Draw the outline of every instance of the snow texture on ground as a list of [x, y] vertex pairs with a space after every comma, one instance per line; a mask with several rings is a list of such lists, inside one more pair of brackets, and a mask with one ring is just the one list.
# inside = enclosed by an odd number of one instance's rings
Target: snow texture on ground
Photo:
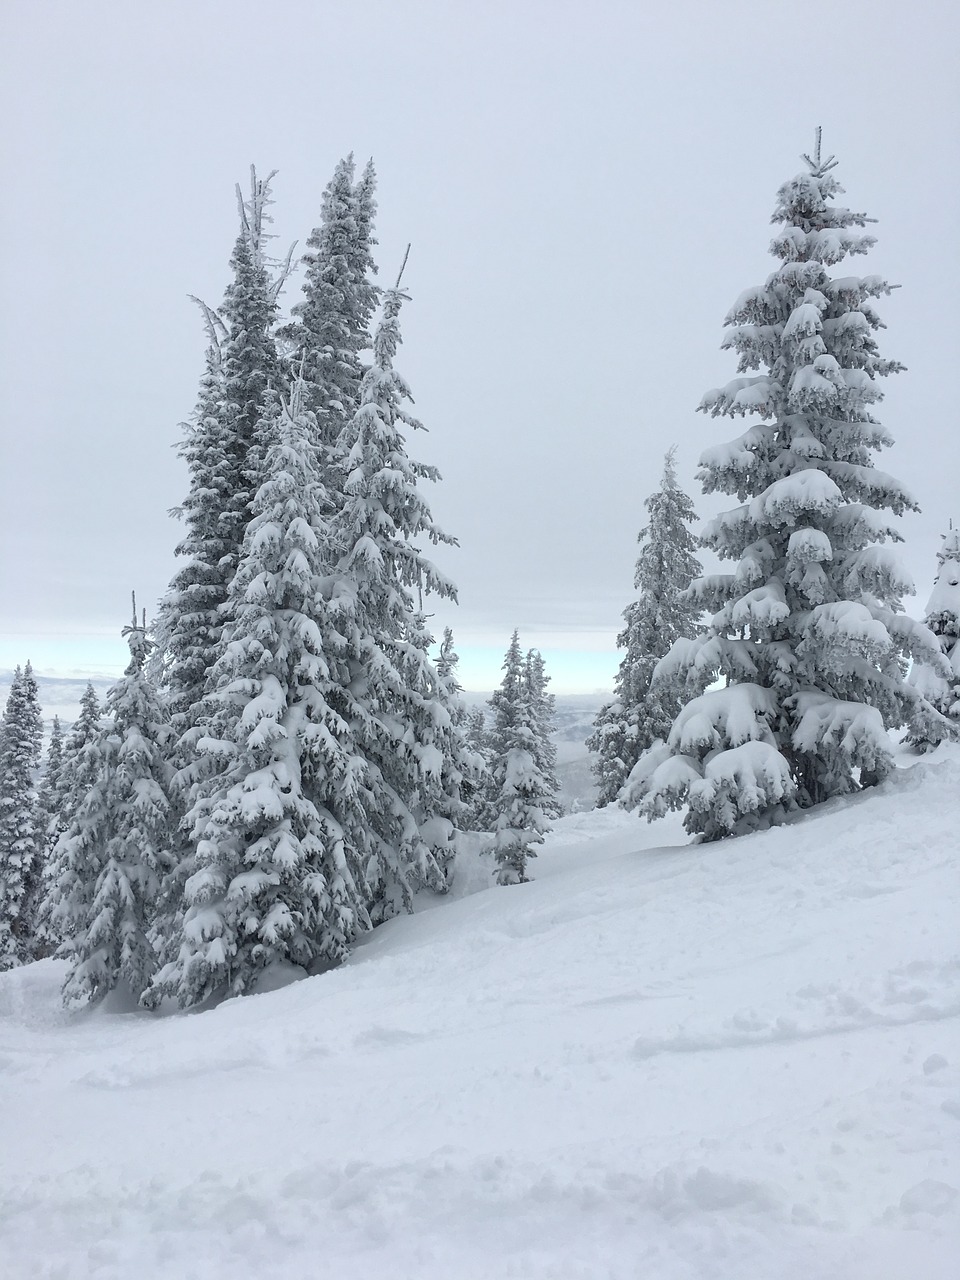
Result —
[[184, 1017], [108, 1011], [67, 1015], [58, 1006], [62, 964], [46, 960], [0, 978], [0, 1272], [13, 1280], [232, 1280], [357, 1275], [430, 1280], [914, 1280], [955, 1280], [960, 1252], [960, 958], [959, 953], [960, 751], [945, 748], [873, 793], [759, 835], [691, 848], [675, 820], [649, 825], [610, 809], [564, 818], [532, 867], [534, 883], [489, 890], [490, 868], [474, 857], [453, 899], [377, 930], [340, 970]]

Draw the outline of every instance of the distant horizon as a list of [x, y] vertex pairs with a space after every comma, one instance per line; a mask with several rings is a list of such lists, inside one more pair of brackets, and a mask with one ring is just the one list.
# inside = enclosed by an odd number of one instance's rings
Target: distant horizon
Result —
[[[82, 663], [70, 663], [62, 656], [51, 653], [49, 644], [27, 636], [14, 640], [0, 636], [0, 691], [7, 688], [17, 666], [23, 667], [29, 660], [37, 680], [67, 684], [86, 682], [108, 685], [119, 679], [126, 665], [126, 647], [119, 636], [115, 644], [106, 637], [98, 659], [93, 657]], [[620, 662], [620, 652], [542, 648], [525, 644], [524, 648], [538, 648], [545, 658], [547, 673], [551, 677], [550, 691], [559, 697], [610, 697], [613, 691], [613, 676]], [[470, 697], [488, 697], [500, 684], [500, 667], [504, 651], [457, 646], [462, 660], [458, 673], [464, 694]], [[607, 668], [611, 671], [609, 682], [591, 681], [589, 677]]]
[[[0, 680], [29, 661], [38, 677], [51, 680], [116, 681], [128, 663], [128, 651], [118, 625], [113, 633], [104, 628], [86, 630], [59, 628], [54, 632], [42, 629], [0, 632]], [[615, 646], [616, 631], [586, 628], [566, 631], [542, 629], [530, 624], [518, 626], [522, 649], [536, 649], [544, 656], [551, 692], [559, 696], [611, 696], [623, 651]], [[445, 625], [453, 624], [454, 644], [460, 659], [457, 675], [464, 692], [477, 695], [490, 693], [501, 684], [502, 661], [513, 629], [503, 631], [490, 625], [482, 630], [464, 628], [466, 638], [461, 642], [452, 610], [444, 610], [444, 615], [431, 620], [438, 641]], [[903, 600], [906, 615], [922, 620], [934, 577], [932, 567], [929, 581]]]

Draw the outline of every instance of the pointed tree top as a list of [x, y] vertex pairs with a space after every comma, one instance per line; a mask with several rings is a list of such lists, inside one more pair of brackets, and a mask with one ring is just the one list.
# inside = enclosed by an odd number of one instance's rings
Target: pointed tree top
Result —
[[128, 638], [131, 647], [141, 642], [146, 633], [146, 609], [142, 610], [142, 620], [138, 624], [136, 605], [135, 590], [131, 593], [132, 607], [132, 620], [130, 624], [122, 628], [121, 635]]
[[245, 200], [239, 182], [235, 187], [242, 234], [248, 244], [256, 266], [269, 270], [274, 269], [269, 288], [272, 300], [276, 301], [291, 272], [296, 241], [291, 246], [283, 260], [270, 258], [265, 251], [266, 242], [277, 237], [266, 229], [266, 224], [272, 223], [273, 218], [267, 211], [268, 206], [274, 203], [271, 192], [271, 184], [279, 170], [272, 170], [266, 178], [258, 178], [255, 165], [250, 165], [250, 196]]
[[256, 253], [264, 240], [276, 237], [265, 231], [264, 224], [273, 221], [272, 217], [266, 211], [268, 206], [274, 203], [269, 186], [278, 171], [274, 170], [264, 179], [257, 176], [255, 165], [250, 165], [250, 197], [245, 200], [239, 183], [236, 184], [235, 189], [242, 230], [250, 238], [252, 247]]
[[948, 533], [940, 535], [943, 543], [937, 553], [938, 564], [942, 565], [948, 560], [953, 560], [960, 557], [960, 530], [955, 527], [952, 517], [948, 522]]
[[402, 276], [406, 266], [410, 251], [411, 246], [408, 242], [394, 289], [398, 292]]
[[813, 157], [805, 153], [801, 157], [806, 162], [810, 169], [812, 177], [821, 177], [839, 163], [832, 154], [824, 160], [821, 156], [822, 126], [817, 126], [814, 153]]

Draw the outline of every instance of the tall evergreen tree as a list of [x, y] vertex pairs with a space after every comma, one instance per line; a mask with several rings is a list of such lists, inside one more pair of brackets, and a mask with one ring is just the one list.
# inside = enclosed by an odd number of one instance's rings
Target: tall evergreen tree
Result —
[[419, 605], [425, 592], [455, 599], [455, 586], [424, 556], [416, 540], [424, 537], [435, 543], [455, 543], [435, 523], [418, 483], [440, 478], [436, 469], [409, 458], [403, 431], [423, 428], [403, 405], [410, 397], [408, 386], [393, 366], [400, 339], [398, 316], [405, 297], [398, 286], [387, 291], [373, 346], [374, 363], [364, 376], [360, 406], [342, 434], [340, 462], [343, 503], [332, 524], [333, 543], [342, 552], [335, 570], [332, 601], [347, 644], [349, 679], [345, 693], [354, 700], [348, 719], [358, 755], [366, 761], [368, 784], [364, 799], [369, 819], [361, 859], [374, 922], [410, 905], [412, 889], [418, 884], [442, 890], [453, 837], [450, 809], [451, 762], [456, 761], [457, 736], [442, 700], [439, 675], [427, 652], [432, 641]]
[[36, 878], [39, 874], [43, 849], [42, 818], [39, 810], [35, 781], [40, 759], [42, 728], [37, 686], [31, 665], [28, 661], [24, 669], [17, 667], [6, 703], [0, 730], [0, 971], [26, 961], [30, 956], [33, 925], [30, 909]]
[[903, 539], [882, 512], [897, 515], [917, 505], [895, 479], [875, 469], [872, 454], [891, 440], [870, 409], [883, 396], [877, 380], [902, 368], [879, 354], [875, 334], [882, 325], [872, 300], [891, 289], [878, 275], [832, 277], [829, 270], [848, 255], [867, 253], [875, 239], [861, 232], [867, 217], [832, 203], [841, 190], [832, 173], [836, 161], [820, 157], [819, 134], [816, 155], [779, 191], [773, 222], [780, 226], [770, 248], [781, 264], [764, 285], [743, 293], [725, 319], [730, 331], [723, 345], [738, 351], [740, 378], [706, 396], [700, 407], [714, 416], [756, 413], [762, 419], [732, 443], [707, 450], [700, 463], [704, 491], [735, 494], [742, 504], [708, 523], [703, 543], [736, 564], [735, 572], [699, 578], [692, 589], [696, 601], [715, 612], [704, 636], [678, 641], [657, 672], [683, 672], [693, 694], [722, 677], [729, 687], [693, 696], [677, 717], [665, 748], [651, 750], [636, 767], [631, 791], [649, 817], [688, 804], [687, 829], [710, 839], [768, 824], [792, 807], [812, 805], [882, 778], [893, 766], [887, 730], [933, 713], [904, 679], [906, 655], [940, 661], [927, 630], [901, 614], [900, 596], [913, 587], [884, 541]]
[[262, 460], [266, 442], [261, 439], [261, 425], [271, 397], [283, 384], [275, 333], [278, 316], [278, 281], [271, 275], [271, 264], [265, 252], [268, 237], [265, 225], [271, 176], [261, 183], [253, 175], [251, 197], [244, 202], [239, 187], [236, 191], [242, 226], [231, 261], [233, 276], [221, 308], [227, 331], [222, 350], [223, 403], [221, 410], [226, 437], [224, 504], [219, 523], [228, 548], [224, 566], [228, 585], [239, 562], [257, 485], [262, 474]]
[[161, 605], [157, 636], [163, 651], [163, 680], [169, 700], [173, 727], [186, 742], [180, 753], [182, 763], [193, 755], [189, 743], [204, 720], [203, 698], [208, 690], [208, 677], [221, 652], [222, 610], [239, 560], [259, 470], [259, 428], [271, 395], [284, 381], [276, 345], [277, 297], [288, 267], [277, 267], [266, 254], [270, 179], [258, 179], [252, 170], [250, 195], [245, 201], [237, 188], [241, 227], [230, 261], [232, 276], [219, 314], [204, 307], [209, 342], [198, 402], [192, 421], [186, 425], [181, 451], [190, 471], [190, 489], [178, 512], [186, 523], [186, 533], [176, 552], [185, 559]]
[[666, 681], [653, 685], [653, 670], [679, 637], [696, 635], [701, 608], [685, 594], [692, 580], [703, 571], [695, 553], [699, 542], [688, 527], [696, 517], [691, 499], [676, 482], [675, 447], [667, 452], [660, 488], [645, 500], [649, 523], [637, 534], [641, 548], [636, 564], [634, 584], [639, 596], [623, 611], [624, 626], [616, 641], [624, 652], [615, 681], [614, 698], [602, 707], [587, 745], [598, 756], [592, 767], [598, 784], [598, 803], [601, 807], [616, 801], [637, 760], [656, 740], [665, 740], [683, 701], [680, 689]]
[[162, 879], [170, 867], [175, 811], [170, 798], [171, 773], [164, 757], [169, 729], [164, 711], [144, 669], [152, 645], [143, 622], [138, 624], [135, 606], [132, 624], [123, 629], [131, 654], [123, 678], [108, 691], [104, 716], [80, 756], [84, 769], [97, 769], [96, 779], [76, 810], [61, 840], [63, 868], [52, 896], [52, 919], [63, 941], [57, 953], [71, 963], [62, 991], [67, 1005], [95, 1003], [119, 985], [138, 999], [154, 971], [156, 958], [150, 935], [153, 915]]
[[377, 270], [373, 260], [376, 176], [371, 160], [356, 183], [353, 155], [340, 160], [323, 194], [321, 221], [307, 241], [304, 300], [292, 309], [296, 321], [283, 331], [293, 347], [293, 365], [299, 369], [305, 383], [305, 406], [314, 412], [326, 463], [334, 459], [340, 434], [360, 406], [364, 368], [359, 354], [371, 346], [370, 328], [379, 292], [371, 279]]
[[[169, 708], [173, 732], [170, 749], [178, 807], [182, 813], [192, 805], [202, 770], [211, 762], [196, 749], [212, 712], [213, 672], [223, 652], [223, 631], [231, 584], [241, 556], [254, 493], [261, 480], [265, 443], [261, 436], [263, 419], [275, 409], [278, 390], [287, 381], [276, 343], [278, 297], [289, 271], [290, 257], [279, 263], [267, 254], [271, 175], [261, 180], [252, 167], [250, 192], [246, 200], [237, 186], [240, 229], [231, 259], [232, 278], [219, 312], [202, 304], [208, 339], [205, 371], [194, 416], [186, 428], [181, 450], [190, 472], [189, 492], [178, 512], [186, 523], [185, 535], [176, 552], [185, 559], [161, 604], [157, 625], [159, 678]], [[157, 927], [165, 963], [183, 919], [183, 887], [194, 868], [196, 850], [185, 831], [181, 832], [175, 862], [162, 890]]]
[[554, 793], [538, 762], [540, 730], [535, 706], [536, 688], [531, 662], [525, 660], [520, 647], [518, 631], [514, 631], [503, 662], [504, 675], [499, 689], [495, 691], [490, 701], [493, 719], [490, 735], [492, 758], [492, 795], [494, 850], [498, 865], [497, 882], [502, 885], [526, 882], [527, 859], [536, 856], [535, 845], [540, 844], [551, 825], [547, 809]]
[[211, 764], [185, 822], [198, 851], [196, 869], [185, 885], [185, 909], [172, 958], [158, 974], [146, 1002], [153, 1003], [167, 993], [189, 1006], [219, 992], [234, 995], [247, 991], [269, 965], [284, 961], [306, 966], [340, 961], [350, 940], [369, 924], [362, 884], [358, 884], [354, 843], [366, 824], [360, 796], [367, 785], [364, 761], [355, 759], [341, 709], [351, 696], [344, 688], [343, 639], [333, 623], [327, 599], [326, 496], [319, 478], [314, 419], [296, 396], [271, 421], [272, 435], [240, 566], [231, 587], [223, 654], [215, 669], [214, 715], [199, 749]]
[[161, 678], [166, 688], [172, 723], [177, 732], [187, 732], [198, 717], [206, 687], [208, 672], [218, 650], [222, 621], [219, 612], [226, 598], [231, 550], [220, 521], [227, 504], [229, 438], [220, 414], [224, 403], [221, 354], [217, 328], [211, 319], [205, 370], [193, 419], [184, 426], [185, 436], [179, 448], [190, 474], [190, 491], [176, 513], [186, 524], [186, 534], [175, 550], [186, 561], [175, 573], [160, 609], [158, 632], [163, 666]]
[[937, 710], [947, 723], [931, 722], [909, 736], [911, 743], [923, 750], [933, 750], [943, 739], [960, 735], [960, 530], [952, 528], [952, 524], [937, 555], [938, 567], [934, 588], [926, 607], [925, 623], [938, 639], [948, 670], [922, 662], [915, 663], [911, 671], [910, 684]]

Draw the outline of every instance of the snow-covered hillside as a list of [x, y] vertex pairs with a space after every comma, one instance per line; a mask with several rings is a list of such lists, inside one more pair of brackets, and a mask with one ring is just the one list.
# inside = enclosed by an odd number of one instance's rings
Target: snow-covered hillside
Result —
[[0, 975], [0, 1269], [6, 1278], [233, 1280], [352, 1275], [431, 1280], [628, 1280], [949, 1280], [960, 1256], [960, 961], [959, 957], [960, 751], [944, 748], [875, 792], [758, 836], [684, 848], [678, 822], [650, 826], [610, 809], [564, 818], [532, 866], [533, 884], [468, 893], [490, 881], [488, 867], [464, 866], [457, 899], [379, 928], [341, 969], [196, 1015], [162, 1017], [102, 1010], [72, 1017], [59, 1010], [60, 963], [49, 960]]

